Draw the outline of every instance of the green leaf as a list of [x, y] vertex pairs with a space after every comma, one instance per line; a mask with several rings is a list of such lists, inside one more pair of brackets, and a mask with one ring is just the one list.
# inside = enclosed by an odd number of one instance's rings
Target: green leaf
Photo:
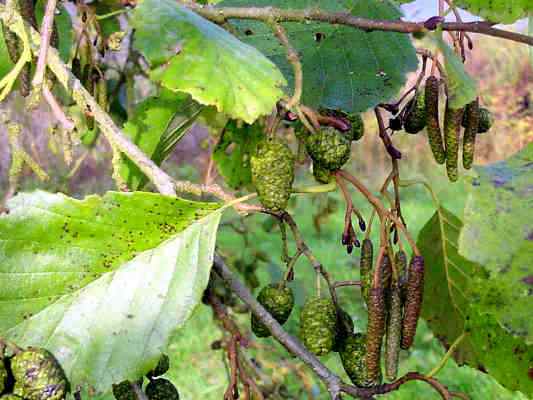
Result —
[[439, 48], [442, 52], [444, 56], [444, 64], [446, 72], [446, 82], [448, 90], [448, 101], [451, 108], [455, 109], [459, 109], [476, 99], [477, 93], [477, 84], [473, 79], [466, 71], [462, 62], [454, 51], [443, 41], [441, 37], [436, 37], [436, 41]]
[[[61, 57], [65, 62], [69, 61], [73, 35], [72, 21], [68, 12], [62, 3], [58, 7], [58, 14], [57, 12], [54, 18], [57, 27], [59, 38], [59, 52]], [[38, 0], [35, 9], [36, 17], [40, 27], [43, 16], [46, 2], [43, 0]]]
[[472, 13], [492, 22], [511, 24], [519, 19], [526, 17], [529, 12], [533, 11], [533, 3], [529, 0], [493, 0], [489, 1], [485, 0], [455, 0], [454, 5], [465, 9]]
[[[307, 105], [315, 107], [339, 108], [351, 112], [363, 111], [395, 96], [405, 82], [405, 74], [417, 69], [417, 57], [408, 35], [388, 32], [367, 32], [349, 27], [307, 21], [306, 23], [282, 23], [287, 32], [290, 42], [300, 55], [303, 69], [304, 84], [302, 101]], [[255, 6], [262, 7], [271, 6], [286, 9], [309, 9], [318, 8], [333, 12], [349, 12], [356, 16], [387, 20], [394, 20], [402, 17], [398, 7], [387, 0], [259, 0], [224, 0], [221, 6]], [[288, 90], [292, 93], [294, 80], [292, 69], [286, 59], [285, 47], [281, 46], [268, 26], [260, 22], [252, 21], [232, 21], [242, 40], [256, 47], [275, 62], [282, 71], [289, 82]]]
[[263, 128], [260, 124], [256, 123], [252, 125], [240, 124], [236, 121], [230, 121], [223, 131], [219, 141], [213, 153], [213, 158], [216, 163], [218, 171], [224, 179], [225, 183], [235, 190], [251, 184], [251, 176], [250, 157], [257, 144], [264, 135]]
[[533, 208], [533, 198], [531, 194], [533, 178], [533, 144], [529, 144], [526, 148], [508, 160], [485, 167], [476, 167], [479, 177], [472, 182], [464, 213], [464, 226], [459, 243], [460, 253], [470, 259], [484, 265], [490, 274], [488, 281], [476, 291], [480, 297], [478, 301], [485, 312], [490, 312], [506, 330], [533, 345], [533, 321], [531, 317], [533, 266], [531, 259], [533, 252], [533, 222], [531, 217]]
[[72, 387], [85, 386], [98, 393], [108, 392], [112, 383], [140, 377], [155, 365], [172, 332], [186, 321], [199, 301], [208, 281], [220, 215], [217, 204], [193, 202], [149, 193], [107, 193], [103, 198], [92, 196], [80, 201], [60, 195], [38, 192], [16, 196], [9, 204], [10, 214], [1, 218], [2, 248], [0, 263], [2, 285], [0, 290], [2, 334], [22, 346], [32, 345], [46, 347], [56, 356], [65, 370]]
[[[193, 101], [189, 95], [176, 93], [163, 89], [159, 95], [147, 99], [138, 105], [133, 118], [125, 124], [124, 131], [138, 147], [159, 166], [171, 152], [177, 143], [189, 130], [205, 107]], [[123, 156], [122, 160], [121, 175], [131, 190], [140, 190], [147, 182], [145, 175], [127, 156]]]
[[[463, 258], [457, 253], [457, 243], [462, 226], [462, 222], [454, 215], [444, 208], [439, 208], [420, 232], [417, 244], [426, 261], [426, 277], [422, 315], [434, 333], [448, 346], [458, 337], [462, 334], [465, 328], [465, 319], [470, 299], [465, 295], [471, 278], [484, 275], [482, 267]], [[475, 357], [475, 351], [466, 340], [453, 357], [459, 364]]]
[[243, 43], [223, 29], [199, 16], [193, 12], [171, 0], [145, 0], [136, 8], [132, 23], [136, 30], [135, 47], [146, 56], [154, 68], [151, 77], [172, 91], [189, 93], [195, 100], [202, 104], [215, 106], [220, 111], [234, 118], [243, 120], [248, 123], [252, 123], [260, 116], [270, 113], [283, 94], [282, 88], [286, 83], [281, 73], [275, 65], [254, 48]]
[[[464, 331], [467, 335], [454, 352], [454, 359], [460, 364], [467, 364], [488, 373], [510, 390], [519, 390], [530, 395], [533, 391], [533, 384], [528, 375], [531, 360], [533, 360], [533, 346], [528, 345], [523, 339], [512, 335], [498, 323], [494, 315], [488, 312], [480, 299], [479, 290], [486, 287], [490, 282], [487, 271], [479, 264], [468, 260], [458, 253], [460, 233], [462, 229], [462, 222], [446, 209], [440, 208], [422, 230], [419, 236], [418, 245], [426, 260], [426, 279], [422, 315], [427, 321], [429, 326], [445, 347], [449, 347]], [[498, 292], [494, 292], [494, 299], [498, 299]]]
[[10, 213], [0, 217], [0, 243], [2, 247], [0, 254], [0, 332], [5, 331], [52, 304], [62, 296], [75, 292], [107, 272], [111, 271], [141, 252], [155, 247], [196, 220], [208, 214], [219, 206], [213, 204], [197, 203], [149, 193], [124, 193], [108, 192], [104, 197], [90, 196], [80, 201], [61, 195], [38, 191], [30, 194], [23, 193], [13, 198], [8, 205]]

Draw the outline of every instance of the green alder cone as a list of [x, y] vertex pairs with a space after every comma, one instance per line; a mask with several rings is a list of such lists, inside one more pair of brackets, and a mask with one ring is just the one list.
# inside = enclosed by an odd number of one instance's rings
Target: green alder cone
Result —
[[487, 132], [491, 129], [493, 122], [493, 117], [491, 111], [486, 108], [482, 107], [480, 108], [479, 123], [478, 130], [478, 134], [482, 134]]
[[393, 283], [390, 290], [389, 299], [389, 309], [386, 330], [385, 359], [385, 364], [386, 378], [391, 381], [396, 379], [398, 370], [402, 324], [402, 302], [401, 298], [400, 287], [398, 283]]
[[330, 298], [313, 297], [308, 300], [302, 309], [300, 319], [300, 336], [303, 343], [309, 351], [318, 356], [322, 356], [327, 354], [333, 349], [336, 333], [337, 318], [335, 306]]
[[149, 400], [179, 400], [179, 393], [175, 386], [169, 381], [165, 379], [161, 378], [150, 381], [145, 390], [145, 392]]
[[165, 354], [162, 354], [155, 368], [147, 374], [147, 377], [151, 378], [152, 377], [158, 377], [165, 374], [169, 369], [170, 365], [170, 361], [169, 357]]
[[258, 144], [256, 151], [252, 156], [250, 161], [251, 163], [252, 181], [256, 188], [261, 202], [264, 207], [277, 212], [286, 208], [291, 192], [294, 179], [294, 169], [295, 159], [289, 147], [284, 143], [274, 138], [269, 138]]
[[448, 177], [451, 182], [456, 182], [458, 178], [458, 169], [459, 135], [461, 126], [460, 124], [463, 113], [463, 109], [451, 109], [447, 104], [445, 115], [444, 128], [446, 155], [446, 168]]
[[381, 376], [378, 376], [378, 379], [374, 380], [369, 379], [368, 374], [368, 370], [366, 364], [366, 335], [359, 333], [349, 335], [346, 339], [345, 339], [339, 352], [344, 369], [354, 385], [361, 387], [370, 387], [379, 384], [381, 381]]
[[1, 393], [5, 390], [8, 377], [8, 374], [4, 364], [1, 360], [0, 362], [0, 393]]
[[350, 315], [346, 311], [339, 307], [337, 311], [337, 317], [336, 334], [333, 349], [333, 351], [338, 352], [342, 349], [342, 345], [346, 338], [350, 337], [353, 333], [354, 329], [354, 323]]
[[[492, 114], [490, 110], [484, 107], [479, 107], [479, 117], [477, 134], [481, 134], [485, 133], [490, 130], [494, 121]], [[465, 112], [462, 119], [462, 125], [465, 129], [467, 126], [468, 114]]]
[[321, 166], [321, 165], [317, 163], [313, 163], [313, 174], [316, 181], [322, 184], [326, 184], [330, 183], [333, 179], [333, 176], [331, 175], [331, 171]]
[[368, 307], [368, 295], [372, 280], [373, 253], [373, 242], [367, 238], [363, 240], [361, 252], [360, 263], [360, 272], [361, 290], [362, 296]]
[[[257, 300], [272, 316], [276, 321], [282, 325], [287, 321], [292, 311], [294, 304], [294, 296], [291, 288], [285, 286], [280, 288], [279, 283], [273, 283], [262, 288], [258, 295]], [[251, 324], [251, 328], [255, 335], [259, 337], [266, 337], [270, 336], [270, 330], [252, 313]]]
[[437, 163], [442, 164], [445, 162], [446, 154], [444, 149], [442, 137], [439, 120], [439, 79], [431, 75], [426, 81], [425, 92], [424, 96], [425, 100], [427, 124], [427, 129], [426, 129], [431, 150]]
[[17, 354], [11, 360], [11, 367], [15, 383], [13, 394], [20, 396], [27, 400], [58, 400], [65, 399], [68, 389], [68, 383], [63, 370], [53, 355], [48, 351], [44, 349], [31, 347]]
[[479, 125], [479, 100], [477, 99], [471, 103], [467, 105], [463, 118], [463, 121], [466, 117], [466, 124], [463, 136], [463, 167], [466, 169], [470, 169], [473, 163], [475, 154], [475, 143], [478, 129]]
[[315, 163], [320, 165], [330, 171], [336, 171], [342, 167], [350, 158], [351, 149], [350, 140], [342, 133], [331, 127], [324, 127], [315, 133], [308, 135], [305, 140], [306, 148], [307, 152]]
[[425, 100], [425, 93], [422, 89], [413, 100], [407, 106], [410, 111], [406, 117], [404, 123], [404, 130], [408, 133], [413, 134], [417, 134], [426, 127], [427, 122], [427, 118]]
[[135, 392], [131, 385], [130, 381], [126, 380], [121, 382], [117, 384], [112, 384], [112, 391], [115, 399], [120, 400], [138, 400]]
[[398, 273], [400, 290], [401, 300], [405, 299], [405, 292], [407, 281], [407, 255], [403, 250], [399, 250], [395, 255], [395, 265], [397, 269]]
[[360, 140], [364, 135], [365, 131], [364, 122], [362, 117], [361, 114], [349, 114], [347, 117], [351, 124], [351, 129], [349, 132], [349, 136], [351, 140], [356, 141]]

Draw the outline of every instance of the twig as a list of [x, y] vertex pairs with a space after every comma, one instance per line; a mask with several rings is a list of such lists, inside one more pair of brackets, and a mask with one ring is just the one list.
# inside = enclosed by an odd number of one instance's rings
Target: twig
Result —
[[343, 170], [340, 170], [335, 173], [339, 175], [354, 185], [367, 199], [373, 206], [381, 220], [383, 221], [387, 218], [391, 219], [396, 225], [404, 235], [412, 248], [415, 255], [420, 255], [420, 252], [413, 238], [402, 222], [394, 215], [390, 213], [384, 208], [379, 199], [375, 196], [356, 178], [354, 176]]
[[303, 83], [303, 77], [302, 66], [297, 52], [291, 45], [285, 31], [281, 25], [277, 23], [273, 23], [272, 26], [275, 35], [281, 43], [286, 49], [287, 53], [287, 59], [293, 68], [294, 76], [294, 91], [293, 95], [287, 104], [287, 109], [292, 109], [295, 105], [299, 104], [302, 93]]
[[[328, 12], [317, 8], [301, 9], [284, 9], [269, 7], [224, 7], [204, 6], [187, 2], [182, 2], [186, 6], [195, 11], [200, 15], [217, 23], [222, 23], [229, 19], [248, 19], [264, 21], [291, 22], [301, 22], [318, 21], [333, 24], [349, 26], [366, 31], [388, 31], [406, 33], [428, 32], [423, 22], [414, 22], [398, 20], [376, 20], [358, 17], [348, 13], [342, 13]], [[491, 22], [480, 21], [478, 22], [445, 22], [438, 25], [445, 31], [457, 31], [478, 33], [527, 44], [533, 47], [533, 37], [492, 27]]]
[[47, 62], [47, 55], [50, 43], [52, 32], [57, 1], [58, 0], [48, 0], [46, 5], [41, 27], [41, 43], [38, 56], [36, 70], [32, 83], [33, 89], [39, 90], [43, 86]]
[[349, 280], [345, 281], [337, 281], [333, 283], [333, 287], [336, 289], [340, 287], [353, 286], [361, 286], [361, 281]]
[[63, 110], [51, 92], [47, 85], [43, 85], [42, 92], [43, 92], [43, 96], [50, 107], [53, 114], [56, 118], [62, 125], [63, 129], [70, 132], [74, 130], [75, 126], [74, 122], [69, 118], [65, 114]]

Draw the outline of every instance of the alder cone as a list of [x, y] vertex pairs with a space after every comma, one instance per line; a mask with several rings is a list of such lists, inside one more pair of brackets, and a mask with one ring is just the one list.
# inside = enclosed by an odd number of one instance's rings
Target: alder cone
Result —
[[389, 305], [388, 317], [386, 331], [385, 360], [385, 370], [386, 378], [391, 381], [396, 379], [398, 370], [399, 357], [402, 328], [402, 302], [401, 298], [400, 287], [398, 283], [393, 283], [390, 290]]
[[324, 127], [313, 134], [309, 134], [305, 139], [306, 150], [312, 159], [314, 163], [319, 165], [329, 171], [335, 171], [341, 168], [347, 162], [350, 157], [351, 149], [350, 140], [342, 133], [331, 127]]
[[482, 107], [480, 109], [479, 122], [478, 129], [478, 133], [481, 134], [488, 132], [491, 128], [493, 123], [493, 117], [491, 111], [486, 108]]
[[355, 113], [357, 114], [349, 114], [348, 117], [347, 117], [351, 124], [351, 128], [349, 132], [349, 138], [354, 141], [358, 141], [359, 140], [363, 137], [365, 132], [364, 121], [361, 115], [362, 114]]
[[422, 256], [414, 256], [411, 261], [409, 266], [407, 287], [406, 290], [406, 296], [404, 308], [404, 316], [402, 326], [402, 331], [401, 348], [406, 350], [410, 348], [413, 343], [415, 337], [417, 325], [422, 306], [424, 283], [424, 275], [425, 269], [424, 264], [424, 260]]
[[145, 392], [149, 400], [179, 400], [179, 393], [175, 386], [170, 381], [161, 378], [150, 381], [146, 387]]
[[[262, 288], [258, 295], [257, 300], [272, 316], [276, 321], [282, 325], [287, 321], [292, 311], [294, 304], [294, 296], [291, 288], [284, 286], [280, 288], [279, 283], [273, 283]], [[251, 328], [255, 335], [259, 337], [267, 337], [271, 335], [270, 331], [267, 326], [262, 323], [254, 314], [252, 314], [251, 323]]]
[[63, 370], [53, 355], [45, 349], [29, 347], [29, 348], [15, 355], [11, 360], [11, 368], [15, 382], [13, 394], [22, 397], [27, 400], [61, 400], [65, 398], [68, 391], [68, 384]]
[[439, 164], [443, 164], [446, 158], [446, 154], [444, 149], [439, 120], [439, 81], [435, 76], [431, 76], [426, 80], [425, 93], [425, 100], [427, 124], [427, 129], [428, 138], [431, 150], [435, 159]]
[[291, 192], [294, 179], [294, 165], [295, 161], [292, 152], [286, 144], [275, 138], [267, 138], [263, 142], [259, 143], [250, 161], [251, 165], [252, 180], [257, 190], [261, 202], [264, 207], [277, 212], [286, 208]]
[[313, 297], [306, 302], [302, 309], [300, 319], [300, 336], [303, 343], [309, 351], [318, 356], [322, 356], [327, 354], [333, 349], [336, 333], [337, 319], [335, 306], [330, 298]]
[[350, 315], [346, 311], [339, 307], [337, 310], [337, 315], [336, 334], [333, 349], [333, 351], [339, 352], [346, 338], [353, 334], [354, 328], [354, 324], [352, 319]]
[[463, 119], [466, 118], [466, 124], [463, 136], [463, 167], [466, 169], [470, 169], [474, 160], [475, 150], [475, 145], [476, 137], [478, 132], [480, 112], [479, 107], [479, 100], [477, 99], [468, 105], [467, 104]]
[[445, 115], [444, 128], [446, 155], [446, 168], [448, 177], [451, 182], [457, 181], [458, 177], [458, 161], [459, 141], [458, 141], [463, 113], [463, 109], [453, 109], [447, 105]]
[[407, 104], [409, 112], [406, 117], [404, 123], [404, 130], [408, 133], [413, 134], [417, 134], [426, 127], [427, 122], [427, 118], [425, 100], [425, 95], [424, 91], [420, 91], [412, 101]]
[[331, 172], [319, 164], [317, 163], [313, 163], [313, 174], [316, 181], [322, 184], [326, 184], [330, 183], [333, 179], [333, 175], [332, 177]]
[[373, 252], [373, 242], [367, 238], [363, 240], [362, 244], [360, 262], [360, 272], [361, 290], [362, 296], [368, 307], [368, 298], [369, 290], [371, 286], [372, 278]]
[[368, 378], [368, 370], [366, 364], [366, 344], [367, 336], [360, 333], [350, 335], [345, 339], [339, 352], [344, 369], [354, 385], [361, 387], [369, 387], [377, 385], [381, 382], [381, 374], [376, 381]]
[[383, 288], [372, 287], [369, 292], [368, 313], [367, 341], [366, 344], [366, 363], [368, 371], [368, 378], [373, 381], [378, 380], [381, 373], [381, 350], [383, 338], [385, 331], [386, 316], [385, 293]]
[[129, 381], [125, 380], [117, 384], [112, 384], [112, 392], [115, 399], [120, 400], [137, 400], [137, 396]]

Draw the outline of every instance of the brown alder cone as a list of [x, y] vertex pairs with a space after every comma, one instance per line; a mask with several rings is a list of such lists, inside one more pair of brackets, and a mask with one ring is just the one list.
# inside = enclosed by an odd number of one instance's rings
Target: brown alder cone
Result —
[[402, 333], [401, 348], [405, 350], [411, 347], [415, 337], [417, 325], [422, 306], [424, 283], [424, 260], [422, 256], [414, 256], [411, 261], [409, 266], [407, 287], [406, 292], [406, 298], [404, 308], [404, 317], [402, 327]]
[[372, 381], [377, 381], [381, 375], [381, 350], [385, 328], [386, 315], [385, 298], [385, 292], [383, 288], [379, 287], [372, 287], [369, 292], [368, 313], [367, 341], [366, 344], [366, 363], [368, 371], [368, 379]]

